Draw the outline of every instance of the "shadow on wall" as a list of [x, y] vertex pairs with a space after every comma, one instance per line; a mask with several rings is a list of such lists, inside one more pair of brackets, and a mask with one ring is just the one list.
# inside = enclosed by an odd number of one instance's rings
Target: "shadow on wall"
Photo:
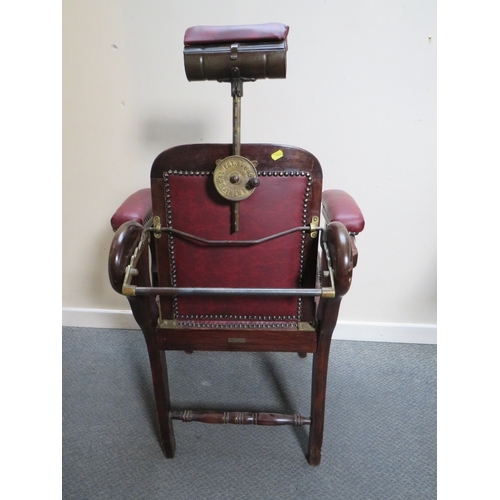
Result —
[[158, 154], [167, 148], [183, 144], [190, 144], [203, 142], [207, 129], [207, 124], [203, 122], [177, 121], [174, 122], [159, 118], [145, 121], [142, 127], [141, 139], [148, 148], [153, 148], [157, 149]]

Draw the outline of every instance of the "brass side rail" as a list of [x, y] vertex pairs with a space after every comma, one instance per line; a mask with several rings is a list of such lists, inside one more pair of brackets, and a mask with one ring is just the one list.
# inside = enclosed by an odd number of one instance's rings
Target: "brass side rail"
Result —
[[[328, 277], [330, 286], [319, 288], [239, 288], [213, 287], [144, 287], [136, 286], [131, 284], [133, 277], [138, 275], [136, 264], [142, 253], [149, 243], [149, 230], [145, 229], [138, 245], [135, 250], [125, 271], [124, 281], [122, 287], [122, 295], [128, 296], [163, 295], [170, 296], [193, 295], [203, 296], [204, 295], [216, 295], [235, 296], [239, 295], [256, 296], [299, 296], [303, 297], [307, 296], [327, 298], [335, 298], [334, 276], [330, 257], [326, 243], [323, 243], [323, 251], [325, 252], [328, 270], [324, 272], [324, 277]], [[284, 232], [289, 233], [302, 228], [295, 228]], [[252, 244], [252, 242], [245, 241], [246, 244]], [[273, 235], [269, 238], [277, 237], [277, 235]]]
[[306, 288], [289, 288], [285, 289], [281, 288], [235, 288], [213, 287], [147, 287], [131, 286], [125, 287], [125, 284], [122, 290], [124, 295], [142, 296], [154, 294], [155, 295], [177, 296], [196, 295], [200, 296], [207, 295], [220, 295], [233, 296], [238, 295], [261, 296], [305, 296], [324, 297], [331, 293], [335, 294], [331, 288], [314, 288], [310, 289]]

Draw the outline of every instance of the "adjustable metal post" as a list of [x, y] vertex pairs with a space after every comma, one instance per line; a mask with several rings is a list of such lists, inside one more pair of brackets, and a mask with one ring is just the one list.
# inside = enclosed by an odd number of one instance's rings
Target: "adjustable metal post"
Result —
[[239, 69], [236, 67], [232, 69], [231, 88], [231, 92], [233, 99], [233, 155], [240, 155], [241, 149], [241, 98], [243, 95], [243, 80], [240, 76]]
[[[240, 156], [241, 150], [241, 98], [243, 95], [243, 80], [241, 79], [239, 69], [237, 67], [232, 68], [231, 89], [233, 100], [233, 155]], [[232, 232], [234, 233], [239, 231], [240, 225], [240, 220], [239, 201], [234, 201], [232, 204]]]
[[239, 156], [241, 151], [241, 97], [234, 93], [233, 98], [233, 154]]

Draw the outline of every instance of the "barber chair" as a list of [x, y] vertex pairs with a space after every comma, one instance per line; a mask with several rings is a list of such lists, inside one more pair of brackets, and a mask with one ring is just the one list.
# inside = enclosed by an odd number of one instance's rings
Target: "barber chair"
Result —
[[[285, 78], [288, 26], [273, 23], [261, 25], [188, 28], [185, 34], [184, 60], [188, 81], [214, 80], [229, 83], [233, 102], [233, 140], [231, 144], [194, 144], [177, 146], [160, 153], [151, 167], [151, 187], [134, 193], [118, 209], [110, 221], [115, 232], [109, 255], [109, 278], [114, 290], [127, 297], [135, 319], [143, 332], [149, 354], [161, 446], [167, 459], [174, 457], [175, 445], [172, 421], [236, 424], [310, 426], [307, 459], [312, 466], [320, 464], [323, 435], [329, 349], [342, 298], [348, 292], [357, 258], [355, 237], [364, 227], [363, 215], [351, 196], [340, 190], [322, 191], [322, 170], [319, 162], [311, 153], [299, 148], [273, 144], [241, 144], [240, 137], [242, 84], [264, 78]], [[307, 416], [244, 411], [213, 411], [171, 408], [165, 354], [167, 350], [198, 351], [295, 352], [302, 356], [313, 353], [311, 409]], [[319, 224], [323, 207], [324, 225]]]

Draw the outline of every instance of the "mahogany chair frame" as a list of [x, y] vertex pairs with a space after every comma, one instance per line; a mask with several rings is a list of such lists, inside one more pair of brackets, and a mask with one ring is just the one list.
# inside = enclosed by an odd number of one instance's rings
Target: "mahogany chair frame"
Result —
[[[323, 197], [326, 225], [322, 228], [309, 225], [299, 229], [307, 240], [306, 251], [314, 252], [314, 259], [308, 259], [307, 278], [304, 283], [313, 287], [296, 290], [251, 290], [243, 288], [221, 289], [203, 289], [167, 287], [161, 285], [172, 280], [170, 275], [158, 281], [157, 271], [169, 272], [168, 257], [162, 245], [168, 245], [168, 239], [164, 235], [177, 231], [166, 223], [164, 176], [172, 164], [186, 163], [184, 174], [187, 178], [196, 176], [195, 170], [214, 169], [214, 159], [230, 152], [231, 145], [189, 145], [168, 150], [158, 157], [152, 168], [152, 195], [153, 213], [160, 214], [161, 224], [154, 227], [154, 218], [144, 216], [145, 224], [133, 220], [121, 224], [114, 236], [110, 250], [109, 267], [110, 280], [114, 289], [127, 297], [134, 316], [145, 337], [150, 361], [161, 446], [166, 457], [172, 458], [176, 449], [172, 423], [174, 419], [200, 422], [269, 425], [310, 425], [307, 459], [312, 466], [320, 463], [324, 427], [326, 388], [330, 345], [342, 298], [348, 292], [357, 256], [354, 233], [348, 231], [342, 222], [330, 220], [335, 213], [335, 198]], [[165, 350], [204, 351], [253, 351], [313, 353], [311, 408], [309, 416], [285, 415], [239, 411], [229, 412], [214, 412], [172, 409], [170, 403]], [[248, 325], [235, 329], [200, 324], [195, 321], [176, 322], [171, 308], [160, 305], [160, 297], [190, 295], [189, 300], [196, 301], [200, 295], [217, 294], [249, 296], [303, 294], [313, 298], [308, 302], [312, 314], [306, 324], [278, 325], [247, 321]], [[307, 219], [312, 214], [319, 215], [321, 204], [321, 167], [313, 156], [299, 149], [273, 145], [242, 145], [243, 151], [249, 156], [259, 158], [259, 175], [280, 177], [284, 169], [264, 160], [280, 147], [287, 161], [287, 174], [301, 172], [308, 176], [312, 195], [308, 203]], [[241, 247], [237, 246], [230, 251], [238, 252]], [[174, 233], [176, 238], [186, 237]]]
[[[303, 149], [273, 144], [240, 144], [240, 111], [243, 82], [263, 78], [284, 78], [286, 67], [286, 47], [287, 25], [269, 24], [247, 27], [196, 27], [186, 31], [185, 68], [189, 80], [215, 79], [230, 82], [233, 101], [233, 144], [200, 144], [179, 146], [166, 150], [157, 157], [151, 169], [151, 189], [139, 191], [126, 200], [113, 216], [112, 225], [116, 231], [109, 254], [109, 278], [115, 291], [127, 297], [135, 319], [144, 334], [149, 356], [161, 447], [167, 458], [173, 458], [175, 451], [173, 421], [272, 426], [279, 425], [310, 426], [307, 460], [312, 466], [320, 463], [324, 429], [326, 389], [330, 345], [342, 298], [348, 292], [357, 258], [355, 235], [364, 228], [364, 219], [355, 201], [344, 191], [330, 190], [322, 193], [322, 170], [317, 158]], [[295, 352], [302, 356], [313, 353], [310, 414], [306, 416], [244, 411], [204, 411], [171, 408], [165, 350], [201, 351]], [[217, 195], [214, 185], [217, 165], [222, 161], [237, 157], [254, 165], [251, 197], [235, 201]], [[221, 49], [221, 41], [228, 44], [226, 56]], [[217, 42], [215, 47], [202, 46], [208, 41]], [[323, 206], [324, 226], [319, 226]], [[200, 54], [208, 60], [200, 66]]]

